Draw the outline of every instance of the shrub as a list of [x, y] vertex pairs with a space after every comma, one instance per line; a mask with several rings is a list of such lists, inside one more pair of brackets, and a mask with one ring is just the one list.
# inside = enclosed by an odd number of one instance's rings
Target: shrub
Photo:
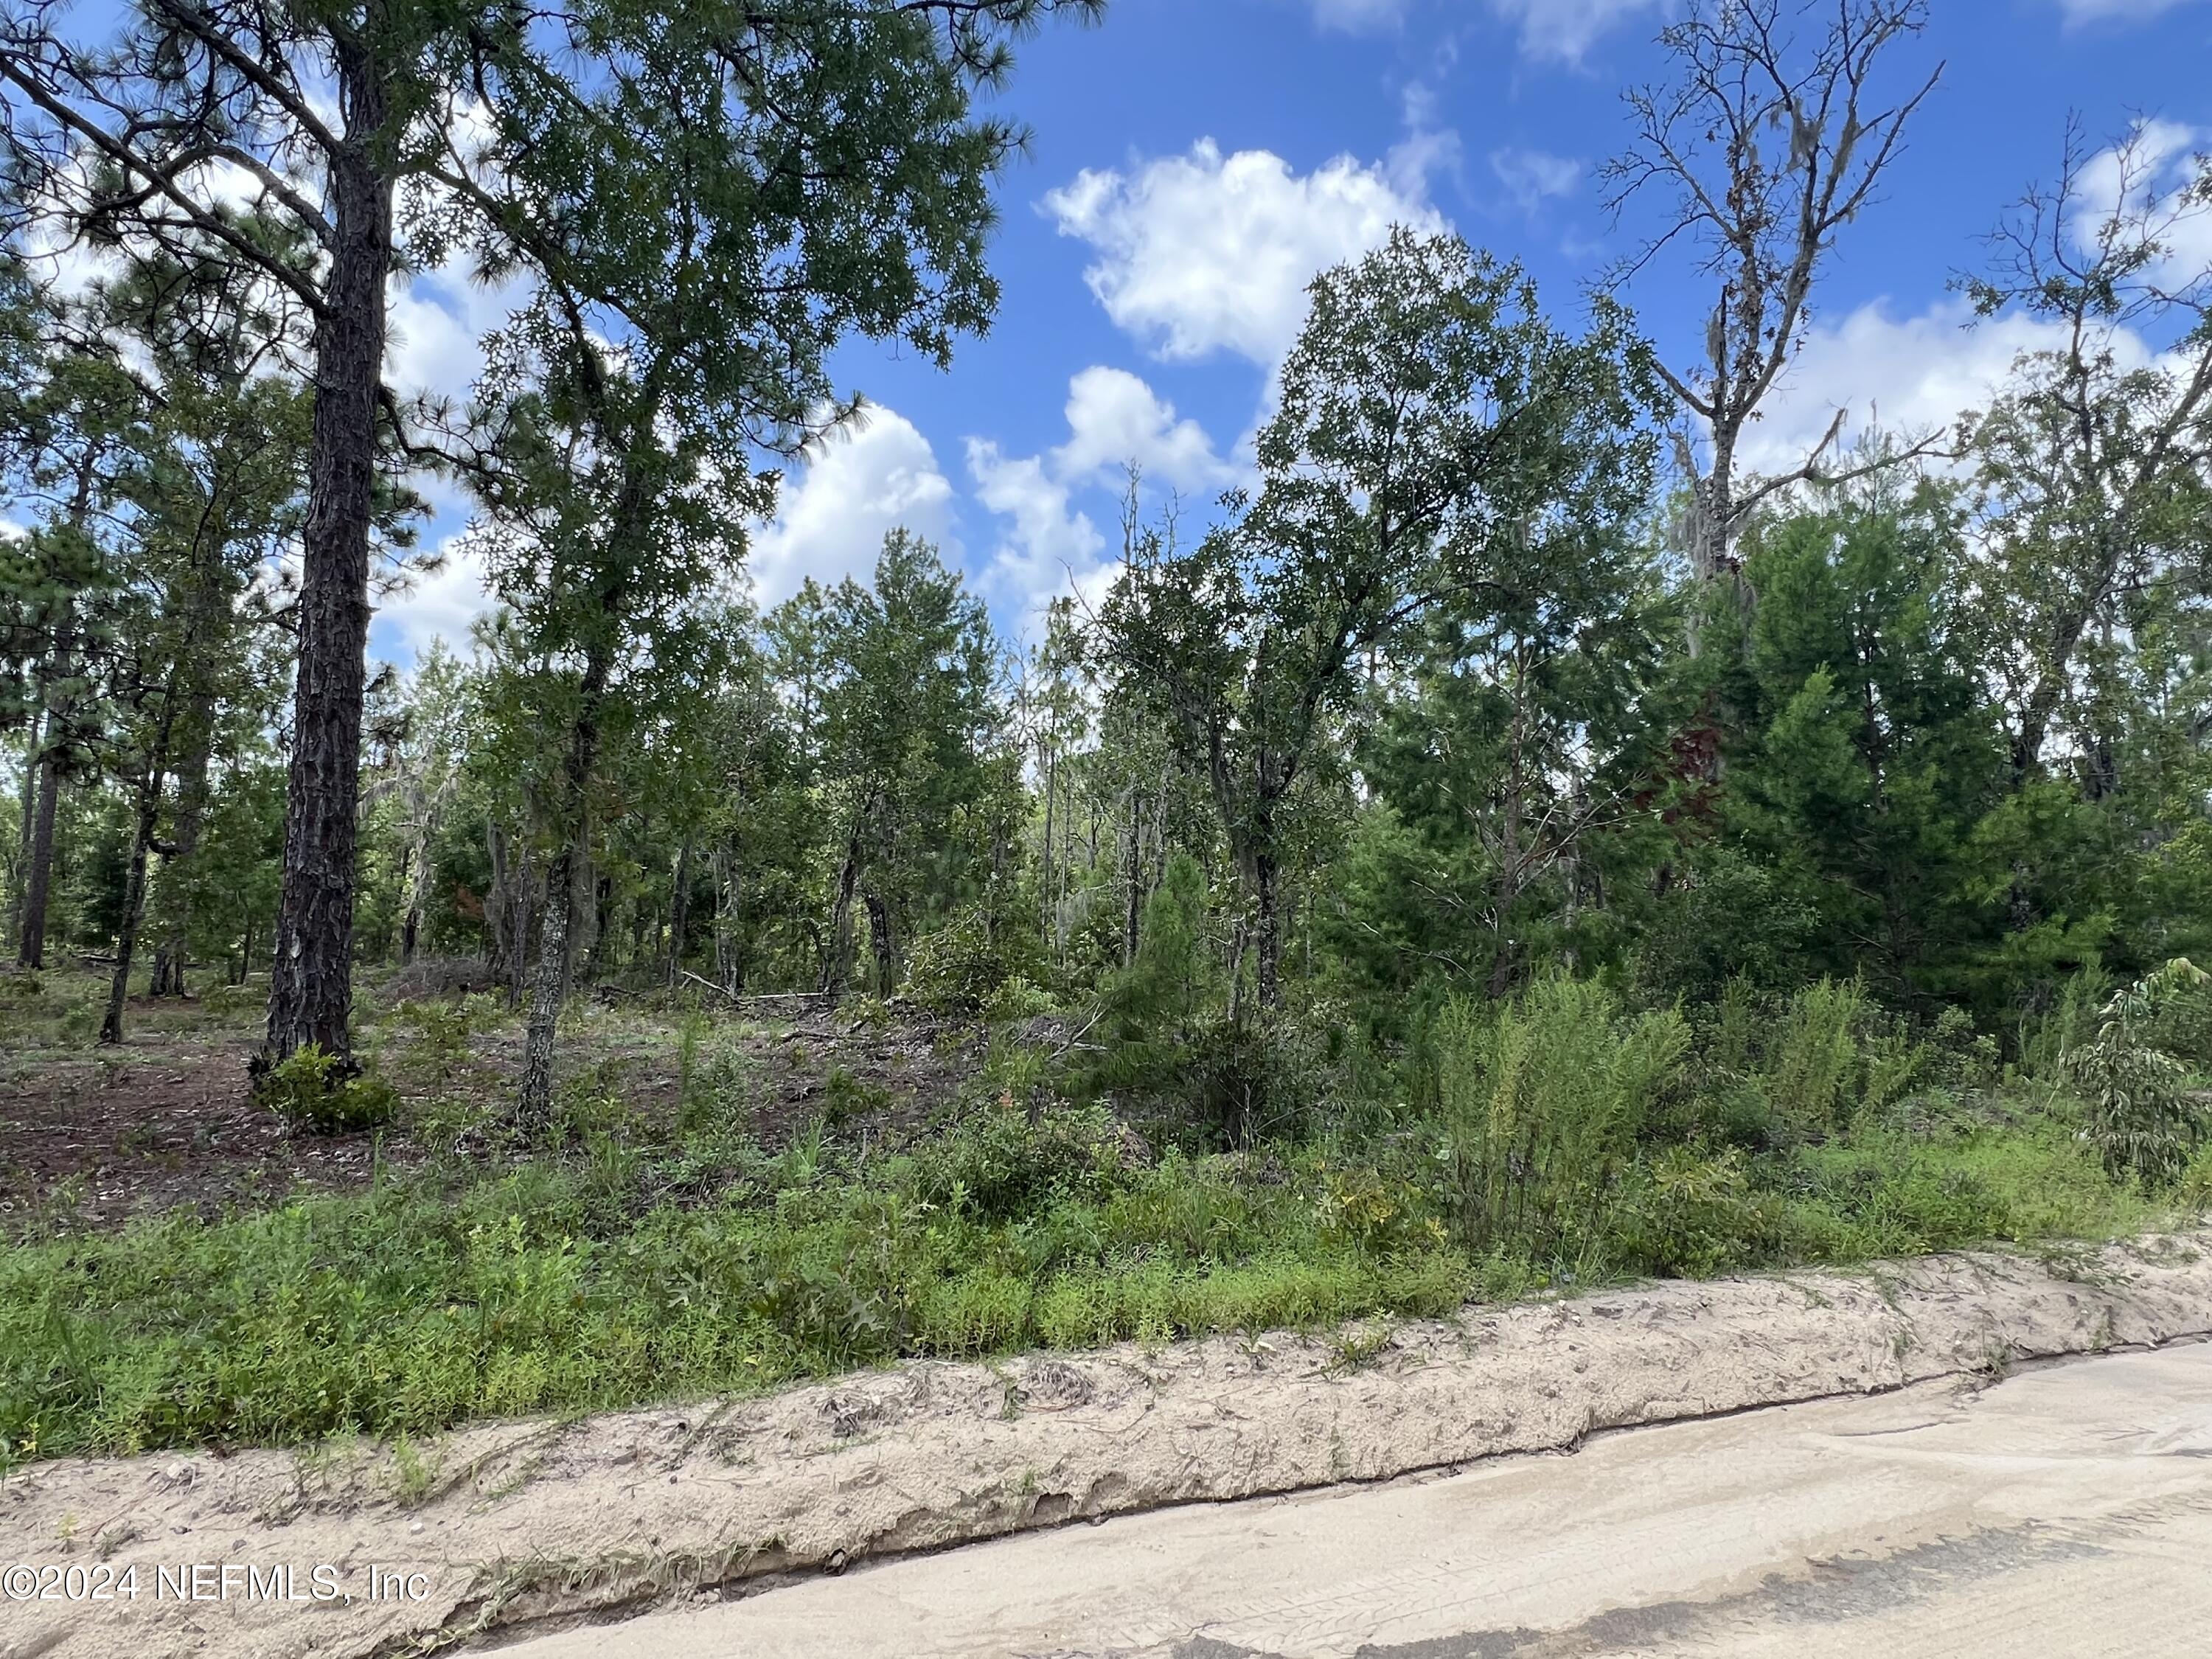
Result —
[[1201, 1022], [1185, 1034], [1185, 1084], [1198, 1102], [1202, 1121], [1231, 1147], [1249, 1146], [1262, 1139], [1295, 1134], [1318, 1114], [1340, 1073], [1339, 1031], [1325, 1010], [1310, 1008], [1295, 1012], [1261, 1008], [1234, 1019], [1224, 1016]]
[[1866, 1010], [1863, 994], [1857, 984], [1825, 979], [1795, 994], [1782, 1019], [1765, 1069], [1768, 1097], [1777, 1111], [1801, 1134], [1818, 1138], [1836, 1127], [1857, 1079], [1861, 1057], [1856, 1029]]
[[1035, 954], [1027, 930], [994, 926], [982, 906], [969, 906], [937, 930], [915, 940], [908, 952], [906, 994], [927, 1010], [945, 1017], [973, 1019], [986, 1014], [1015, 981], [1034, 979]]
[[2130, 1175], [2154, 1188], [2179, 1179], [2206, 1133], [2205, 1111], [2191, 1096], [2192, 1074], [2185, 1063], [2158, 1045], [2161, 1020], [2174, 1004], [2202, 993], [2212, 978], [2185, 959], [2179, 959], [2113, 995], [2101, 1012], [2095, 1040], [2073, 1050], [2066, 1058], [2065, 1075], [2085, 1095], [2089, 1109], [2088, 1133], [2114, 1176]]
[[255, 1098], [277, 1113], [295, 1130], [331, 1133], [378, 1127], [390, 1121], [397, 1112], [397, 1095], [387, 1082], [370, 1072], [311, 1042], [261, 1073], [255, 1086]]
[[840, 1065], [832, 1066], [824, 1081], [822, 1115], [825, 1126], [834, 1129], [858, 1117], [878, 1112], [889, 1105], [890, 1098], [889, 1089], [871, 1084]]
[[476, 1069], [474, 1041], [506, 1016], [501, 1000], [485, 994], [473, 994], [453, 1000], [422, 999], [402, 1002], [393, 1010], [390, 1019], [403, 1035], [401, 1055], [405, 1066], [420, 1077], [429, 1093], [441, 1095], [473, 1079]]
[[1194, 860], [1180, 852], [1169, 860], [1161, 882], [1143, 907], [1136, 959], [1109, 977], [1103, 988], [1100, 1039], [1105, 1052], [1092, 1082], [1100, 1090], [1150, 1092], [1180, 1087], [1191, 1074], [1188, 1040], [1212, 1018], [1224, 991], [1224, 975], [1204, 939], [1207, 897], [1203, 872]]
[[1323, 1170], [1316, 1208], [1323, 1237], [1346, 1244], [1364, 1254], [1379, 1255], [1445, 1243], [1443, 1227], [1423, 1206], [1418, 1189], [1389, 1178], [1369, 1166]]
[[1591, 1234], [1655, 1098], [1680, 1081], [1691, 1046], [1691, 1030], [1675, 1011], [1624, 1019], [1613, 993], [1597, 982], [1553, 977], [1534, 987], [1520, 1004], [1490, 1013], [1462, 1003], [1448, 1016], [1438, 1081], [1450, 1198], [1461, 1236], [1478, 1250], [1516, 1243], [1544, 1258], [1566, 1250]]
[[1096, 1200], [1120, 1188], [1133, 1161], [1128, 1134], [1103, 1108], [1047, 1110], [1032, 1121], [1024, 1111], [993, 1106], [975, 1115], [918, 1157], [913, 1181], [917, 1196], [983, 1220], [1003, 1220], [1042, 1211], [1071, 1196]]
[[2212, 1212], [2212, 1139], [2199, 1146], [2183, 1172], [2176, 1188], [2175, 1200], [2186, 1211], [2196, 1213]]
[[1741, 1151], [1731, 1147], [1715, 1158], [1703, 1158], [1687, 1147], [1668, 1148], [1632, 1186], [1611, 1220], [1607, 1253], [1616, 1267], [1661, 1276], [1698, 1277], [1735, 1267], [1765, 1264], [1781, 1256], [1784, 1244], [1784, 1207], [1778, 1195], [1755, 1191]]
[[2023, 1066], [2031, 1074], [2047, 1076], [2059, 1075], [2069, 1054], [2094, 1039], [2100, 1012], [2113, 991], [2110, 976], [2102, 969], [2093, 967], [2071, 975], [2063, 983], [2057, 1002], [2037, 1018], [2024, 1024], [2019, 1048]]

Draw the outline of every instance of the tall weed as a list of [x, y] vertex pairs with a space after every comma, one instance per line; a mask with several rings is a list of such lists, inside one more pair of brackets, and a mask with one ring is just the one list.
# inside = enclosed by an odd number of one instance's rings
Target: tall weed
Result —
[[1465, 1243], [1481, 1251], [1511, 1243], [1540, 1257], [1564, 1253], [1576, 1239], [1592, 1235], [1655, 1097], [1680, 1080], [1691, 1046], [1691, 1031], [1679, 1013], [1672, 1011], [1625, 1019], [1613, 993], [1597, 982], [1555, 978], [1539, 982], [1519, 1004], [1492, 1012], [1462, 1003], [1446, 1016], [1438, 1082], [1456, 1227]]
[[1866, 1009], [1863, 993], [1856, 984], [1824, 979], [1796, 993], [1783, 1017], [1765, 1072], [1768, 1100], [1784, 1121], [1801, 1135], [1818, 1139], [1837, 1127], [1859, 1076], [1861, 1056], [1856, 1031]]

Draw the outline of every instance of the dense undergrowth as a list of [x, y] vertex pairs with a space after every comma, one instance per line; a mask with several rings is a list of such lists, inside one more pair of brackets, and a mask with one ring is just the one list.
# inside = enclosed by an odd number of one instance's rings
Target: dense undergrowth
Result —
[[[485, 1115], [467, 1056], [487, 1013], [420, 1004], [391, 1024], [385, 1064], [414, 1083], [412, 1133], [457, 1150], [357, 1195], [315, 1197], [210, 1221], [184, 1213], [95, 1236], [33, 1232], [0, 1251], [0, 1436], [10, 1460], [194, 1443], [285, 1443], [342, 1431], [417, 1434], [486, 1414], [576, 1410], [772, 1384], [917, 1354], [962, 1356], [1449, 1311], [1466, 1300], [1631, 1277], [1858, 1261], [1981, 1243], [2112, 1235], [2201, 1206], [2212, 1189], [2212, 1155], [2197, 1146], [2197, 988], [2142, 987], [2124, 1030], [2100, 986], [2077, 987], [2009, 1063], [1960, 1024], [1914, 1031], [1844, 985], [1820, 983], [1778, 1004], [1734, 991], [1706, 1011], [1630, 1010], [1604, 985], [1551, 979], [1506, 1008], [1455, 1004], [1386, 1060], [1316, 1016], [1279, 1031], [1188, 1032], [1144, 1054], [1101, 1050], [1123, 1073], [1109, 1107], [1086, 1046], [999, 1040], [966, 1097], [896, 1145], [869, 1133], [865, 1089], [833, 1083], [811, 1128], [774, 1153], [757, 1144], [757, 1081], [698, 1018], [681, 1027], [683, 1087], [676, 1110], [647, 1115], [626, 1106], [610, 1067], [575, 1079], [564, 1103], [564, 1149], [487, 1171]], [[2078, 1061], [2098, 1047], [2163, 1057], [2156, 1111], [2115, 1104]], [[1206, 1099], [1227, 1115], [1194, 1121], [1188, 1103]]]

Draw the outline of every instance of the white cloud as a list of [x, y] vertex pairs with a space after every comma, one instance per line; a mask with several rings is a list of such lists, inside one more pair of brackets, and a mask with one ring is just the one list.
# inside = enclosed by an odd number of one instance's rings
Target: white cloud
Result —
[[954, 488], [940, 471], [928, 441], [909, 420], [879, 405], [819, 444], [795, 475], [787, 475], [778, 518], [755, 538], [750, 563], [756, 595], [763, 605], [774, 605], [797, 591], [807, 576], [832, 586], [847, 576], [870, 578], [886, 534], [901, 526], [944, 546], [950, 539]]
[[408, 277], [394, 276], [389, 289], [386, 372], [395, 390], [406, 396], [420, 392], [460, 400], [470, 394], [482, 369], [483, 337], [503, 325], [531, 291], [528, 281], [519, 277], [490, 285], [475, 280], [466, 264], [458, 262]]
[[1541, 150], [1507, 147], [1492, 151], [1488, 158], [1492, 172], [1522, 212], [1534, 212], [1546, 198], [1571, 195], [1577, 186], [1584, 167], [1579, 160], [1555, 155]]
[[2191, 0], [2058, 0], [2069, 26], [2109, 21], [2141, 21], [2151, 20], [2191, 3]]
[[1066, 407], [1068, 441], [1039, 456], [1010, 457], [995, 441], [969, 438], [966, 455], [978, 502], [1007, 522], [1004, 536], [983, 568], [982, 585], [1035, 631], [1048, 601], [1073, 593], [1097, 602], [1119, 564], [1105, 556], [1107, 538], [1074, 499], [1085, 490], [1121, 489], [1126, 465], [1135, 463], [1146, 483], [1191, 493], [1220, 489], [1241, 477], [1243, 471], [1217, 455], [1210, 437], [1195, 421], [1183, 419], [1139, 377], [1119, 368], [1095, 366], [1073, 377]]
[[1292, 344], [1305, 313], [1307, 288], [1317, 272], [1376, 248], [1396, 223], [1435, 232], [1443, 222], [1419, 189], [1419, 166], [1366, 166], [1343, 155], [1301, 177], [1273, 153], [1255, 149], [1225, 156], [1209, 138], [1184, 155], [1152, 161], [1131, 175], [1088, 169], [1043, 203], [1062, 233], [1089, 243], [1099, 256], [1085, 273], [1087, 283], [1115, 322], [1170, 360], [1194, 360], [1226, 349], [1272, 370]]
[[376, 611], [375, 623], [388, 635], [392, 648], [376, 650], [374, 654], [391, 661], [419, 660], [434, 639], [442, 637], [460, 656], [468, 655], [472, 624], [493, 608], [481, 560], [463, 532], [444, 538], [435, 550], [440, 562], [434, 570], [415, 572], [407, 587], [392, 597]]
[[[1950, 428], [1962, 413], [1985, 407], [2019, 355], [2063, 343], [2062, 328], [2012, 313], [1969, 328], [1974, 313], [1963, 301], [1945, 301], [1917, 317], [1893, 318], [1880, 302], [1862, 307], [1831, 327], [1816, 327], [1787, 371], [1762, 417], [1748, 432], [1741, 459], [1752, 472], [1777, 473], [1802, 465], [1840, 408], [1849, 410], [1843, 441], [1845, 445], [1875, 424], [1889, 432], [1917, 435]], [[2149, 360], [2138, 340], [2123, 336], [2118, 347], [2136, 362]]]
[[1092, 366], [1073, 378], [1066, 411], [1070, 428], [1070, 440], [1052, 453], [1052, 471], [1058, 479], [1070, 483], [1111, 477], [1132, 462], [1148, 477], [1179, 489], [1194, 489], [1226, 483], [1233, 471], [1216, 455], [1211, 438], [1194, 419], [1177, 419], [1173, 405], [1160, 398], [1142, 379], [1122, 369]]
[[1394, 27], [1403, 21], [1411, 0], [1310, 0], [1316, 21], [1323, 27], [1354, 33]]
[[1073, 507], [1069, 486], [1053, 477], [1042, 457], [1009, 459], [994, 442], [970, 438], [966, 449], [978, 500], [994, 513], [1012, 520], [1011, 532], [994, 551], [982, 575], [986, 588], [1018, 607], [1031, 622], [1049, 599], [1066, 594], [1099, 569], [1106, 542], [1087, 514]]
[[1660, 0], [1490, 0], [1497, 15], [1517, 25], [1522, 53], [1533, 58], [1578, 65], [1599, 37], [1633, 15], [1653, 9]]
[[[2088, 160], [2076, 180], [2077, 212], [2074, 228], [2086, 246], [2106, 220], [2124, 206], [2134, 212], [2147, 211], [2154, 199], [2163, 198], [2168, 204], [2197, 177], [2198, 157], [2212, 140], [2212, 132], [2154, 118], [2135, 127], [2133, 151], [2124, 164], [2118, 148], [2106, 149]], [[2199, 203], [2161, 226], [2161, 238], [2167, 246], [2167, 259], [2146, 273], [2148, 277], [2179, 290], [2212, 269], [2212, 204]]]

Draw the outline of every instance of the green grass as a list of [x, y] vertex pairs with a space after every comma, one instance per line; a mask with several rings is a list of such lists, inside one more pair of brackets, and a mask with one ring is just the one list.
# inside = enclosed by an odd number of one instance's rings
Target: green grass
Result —
[[195, 1443], [283, 1443], [342, 1431], [421, 1434], [474, 1416], [604, 1407], [822, 1376], [909, 1353], [969, 1355], [1225, 1328], [1307, 1324], [1389, 1309], [1443, 1313], [1475, 1281], [1469, 1262], [1449, 1249], [1379, 1257], [1321, 1238], [1312, 1207], [1295, 1188], [1247, 1188], [1206, 1167], [1173, 1158], [1156, 1171], [1102, 1174], [1031, 1215], [991, 1214], [994, 1170], [969, 1136], [956, 1155], [898, 1161], [857, 1184], [827, 1163], [796, 1185], [745, 1180], [708, 1206], [659, 1205], [626, 1224], [600, 1168], [536, 1168], [467, 1187], [396, 1182], [363, 1197], [316, 1199], [210, 1224], [178, 1217], [107, 1236], [27, 1243], [0, 1252], [0, 1427], [15, 1458]]
[[833, 1143], [811, 1141], [774, 1160], [732, 1144], [624, 1145], [602, 1134], [582, 1154], [477, 1182], [441, 1171], [210, 1223], [179, 1215], [101, 1236], [27, 1241], [0, 1251], [0, 1431], [11, 1460], [192, 1444], [297, 1443], [337, 1432], [422, 1436], [475, 1417], [611, 1407], [772, 1385], [919, 1354], [968, 1356], [1449, 1311], [1470, 1297], [1506, 1295], [1558, 1280], [1842, 1261], [2001, 1239], [2094, 1236], [2139, 1226], [2153, 1214], [2056, 1121], [1975, 1130], [1938, 1142], [1879, 1134], [1774, 1158], [1662, 1158], [1638, 1169], [1610, 1197], [1598, 1229], [1546, 1262], [1498, 1250], [1479, 1259], [1447, 1236], [1445, 1195], [1413, 1174], [1432, 1157], [1360, 1163], [1316, 1145], [1124, 1167], [1098, 1115], [985, 1112], [913, 1153], [860, 1164]]

